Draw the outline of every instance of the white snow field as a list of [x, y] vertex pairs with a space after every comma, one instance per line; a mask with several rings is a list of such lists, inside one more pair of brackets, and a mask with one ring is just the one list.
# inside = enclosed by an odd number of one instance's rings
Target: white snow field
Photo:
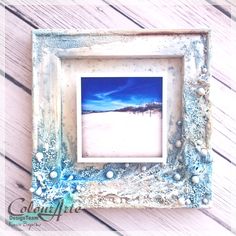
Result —
[[135, 157], [133, 158], [142, 157], [158, 157], [162, 156], [162, 123], [161, 112], [152, 112], [151, 116], [149, 111], [143, 113], [121, 112], [107, 112], [84, 114], [82, 116], [82, 155], [84, 158], [89, 157]]

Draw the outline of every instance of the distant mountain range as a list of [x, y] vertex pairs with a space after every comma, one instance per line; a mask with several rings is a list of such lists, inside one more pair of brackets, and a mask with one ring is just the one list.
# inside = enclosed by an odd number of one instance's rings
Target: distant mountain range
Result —
[[109, 112], [113, 111], [114, 112], [138, 112], [155, 111], [162, 111], [162, 103], [158, 102], [151, 102], [153, 103], [148, 103], [138, 106], [128, 106], [123, 108], [112, 110], [101, 111], [87, 110], [83, 110], [83, 112], [81, 113], [85, 114], [94, 113]]
[[151, 103], [147, 103], [143, 105], [137, 106], [130, 106], [119, 109], [114, 110], [114, 111], [125, 112], [129, 111], [132, 112], [139, 112], [154, 111], [154, 110], [158, 111], [162, 111], [162, 103], [157, 102], [153, 102]]

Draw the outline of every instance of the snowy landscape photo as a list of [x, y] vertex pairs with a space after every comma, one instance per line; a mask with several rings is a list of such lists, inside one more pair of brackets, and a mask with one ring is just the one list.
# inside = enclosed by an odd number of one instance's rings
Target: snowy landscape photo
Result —
[[162, 157], [162, 135], [163, 129], [162, 125], [163, 99], [163, 77], [81, 77], [81, 112], [82, 152], [82, 157], [87, 158], [91, 157], [106, 158], [124, 157], [131, 158]]

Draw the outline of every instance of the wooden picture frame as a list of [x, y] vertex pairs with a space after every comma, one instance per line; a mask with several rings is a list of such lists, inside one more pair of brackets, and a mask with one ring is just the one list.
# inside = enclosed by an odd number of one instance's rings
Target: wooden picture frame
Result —
[[[158, 30], [119, 31], [37, 30], [33, 30], [33, 130], [32, 189], [34, 206], [56, 206], [62, 199], [65, 205], [84, 208], [105, 207], [132, 207], [139, 208], [148, 207], [167, 208], [186, 207], [190, 208], [209, 207], [212, 198], [211, 185], [212, 161], [210, 142], [211, 129], [209, 91], [209, 37], [209, 30], [156, 31]], [[127, 69], [127, 73], [147, 73], [151, 76], [159, 76], [161, 72], [166, 74], [167, 86], [167, 114], [166, 118], [167, 126], [166, 134], [167, 142], [167, 158], [165, 163], [151, 162], [143, 163], [135, 162], [129, 163], [121, 162], [77, 163], [77, 146], [75, 121], [76, 113], [75, 85], [73, 80], [75, 73], [104, 72], [104, 63], [106, 67], [106, 73], [113, 71], [114, 75], [119, 72], [116, 68]]]

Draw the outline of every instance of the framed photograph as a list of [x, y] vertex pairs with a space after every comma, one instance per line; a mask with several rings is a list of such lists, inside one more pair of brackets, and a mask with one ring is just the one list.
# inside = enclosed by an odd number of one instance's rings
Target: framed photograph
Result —
[[131, 75], [121, 76], [103, 75], [83, 75], [76, 79], [77, 85], [77, 151], [78, 163], [85, 162], [92, 162], [96, 163], [103, 162], [121, 162], [125, 163], [148, 162], [165, 162], [167, 152], [166, 137], [166, 80], [164, 75], [158, 77], [148, 75], [146, 76], [134, 73]]
[[210, 141], [211, 131], [211, 109], [209, 96], [210, 82], [209, 47], [210, 35], [207, 30], [183, 30], [179, 31], [165, 30], [114, 31], [44, 30], [33, 30], [33, 119], [32, 198], [34, 206], [47, 206], [56, 207], [61, 202], [69, 207], [90, 208], [98, 207], [105, 208], [113, 207], [146, 208], [173, 208], [184, 207], [191, 208], [210, 207], [212, 198], [211, 184], [212, 162]]

